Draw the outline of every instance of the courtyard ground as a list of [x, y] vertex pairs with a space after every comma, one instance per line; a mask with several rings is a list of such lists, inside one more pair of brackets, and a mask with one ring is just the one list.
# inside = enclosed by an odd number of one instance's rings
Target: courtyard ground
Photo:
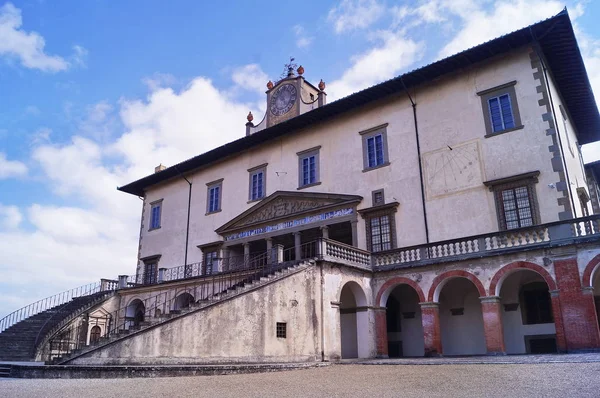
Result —
[[600, 397], [600, 362], [557, 363], [511, 364], [467, 364], [411, 365], [399, 364], [377, 365], [341, 364], [324, 367], [270, 373], [211, 376], [117, 379], [0, 379], [0, 397], [83, 397], [87, 398], [136, 397], [279, 397], [462, 397]]

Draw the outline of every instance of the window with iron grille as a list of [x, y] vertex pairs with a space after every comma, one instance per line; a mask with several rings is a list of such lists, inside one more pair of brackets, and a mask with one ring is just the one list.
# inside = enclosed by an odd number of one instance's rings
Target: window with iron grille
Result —
[[534, 225], [534, 222], [529, 190], [527, 186], [522, 186], [514, 188], [502, 190], [501, 192], [503, 213], [506, 229], [511, 229], [530, 226]]
[[383, 188], [378, 190], [372, 191], [372, 205], [375, 206], [381, 205], [385, 204], [384, 192]]
[[481, 91], [477, 93], [481, 98], [483, 112], [486, 131], [486, 136], [490, 136], [501, 133], [516, 130], [522, 128], [515, 89], [516, 80], [502, 85]]
[[380, 167], [389, 164], [387, 144], [387, 124], [380, 126], [361, 132], [363, 144], [363, 153], [364, 171]]
[[266, 164], [261, 166], [248, 170], [250, 174], [249, 189], [249, 200], [254, 201], [259, 200], [265, 197], [266, 193]]
[[506, 230], [531, 226], [539, 224], [539, 216], [535, 186], [539, 172], [537, 171], [492, 181], [484, 182], [494, 194], [496, 203], [499, 227], [502, 230]]
[[377, 217], [372, 217], [370, 220], [370, 232], [371, 250], [375, 252], [392, 249], [392, 235], [391, 226], [390, 215], [384, 215]]
[[276, 325], [276, 337], [279, 338], [286, 338], [287, 336], [287, 323], [283, 323], [277, 322]]
[[522, 320], [524, 325], [549, 323], [553, 322], [551, 299], [548, 287], [545, 282], [532, 282], [521, 287], [519, 297], [521, 304], [522, 314]]
[[151, 203], [150, 218], [150, 223], [149, 230], [157, 229], [161, 227], [162, 200], [159, 201]]
[[208, 214], [217, 212], [221, 211], [222, 184], [223, 179], [222, 179], [207, 184], [207, 209], [206, 213]]
[[158, 265], [155, 261], [151, 263], [146, 263], [144, 269], [144, 276], [143, 280], [144, 284], [153, 284], [157, 282]]

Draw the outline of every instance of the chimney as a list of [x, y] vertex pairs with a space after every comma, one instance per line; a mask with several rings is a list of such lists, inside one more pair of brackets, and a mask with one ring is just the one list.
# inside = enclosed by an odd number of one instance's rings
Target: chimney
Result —
[[164, 166], [162, 163], [160, 164], [159, 165], [155, 167], [155, 173], [157, 173], [166, 169], [168, 167]]

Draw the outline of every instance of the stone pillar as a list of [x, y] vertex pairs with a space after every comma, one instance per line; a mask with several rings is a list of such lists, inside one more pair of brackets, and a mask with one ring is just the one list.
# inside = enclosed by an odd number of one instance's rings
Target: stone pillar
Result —
[[329, 239], [329, 227], [327, 226], [323, 226], [319, 229], [321, 229], [322, 238], [325, 239]]
[[439, 314], [439, 303], [435, 302], [423, 302], [420, 303], [422, 315], [422, 321], [424, 337], [424, 349], [426, 357], [441, 356], [443, 352], [442, 350], [440, 325]]
[[301, 232], [298, 231], [293, 233], [294, 238], [295, 256], [295, 260], [300, 260], [302, 257], [301, 238]]
[[161, 283], [165, 281], [165, 272], [168, 270], [165, 268], [159, 268], [158, 273], [158, 283]]
[[358, 226], [358, 220], [353, 220], [351, 221], [352, 239], [352, 246], [357, 247], [358, 247], [358, 229], [357, 224]]
[[275, 250], [274, 250], [276, 258], [276, 263], [282, 263], [284, 260], [284, 245], [280, 244], [276, 244], [275, 246]]
[[552, 311], [555, 325], [556, 333], [556, 338], [557, 348], [558, 352], [567, 352], [567, 346], [565, 337], [565, 333], [563, 325], [561, 310], [560, 301], [558, 294], [558, 290], [549, 291], [551, 298]]
[[487, 353], [489, 355], [506, 355], [504, 340], [501, 308], [500, 297], [496, 296], [491, 296], [487, 297], [480, 297], [482, 310]]
[[244, 254], [244, 263], [242, 267], [243, 268], [247, 268], [251, 265], [249, 264], [250, 260], [250, 244], [251, 243], [247, 242], [243, 244]]
[[228, 247], [224, 247], [221, 249], [222, 265], [222, 271], [228, 271], [229, 269], [229, 255], [230, 255]]
[[389, 353], [388, 352], [387, 324], [386, 313], [386, 307], [380, 307], [374, 308], [375, 320], [376, 349], [376, 358], [388, 358]]
[[[552, 298], [553, 312], [555, 316], [555, 322], [558, 330], [557, 315], [554, 309], [556, 301], [560, 310], [559, 315], [564, 333], [565, 347], [567, 351], [576, 351], [600, 348], [600, 337], [593, 299], [593, 295], [584, 293], [581, 284], [581, 276], [578, 269], [577, 258], [573, 257], [553, 260], [558, 290]], [[557, 344], [559, 334], [557, 329]]]
[[273, 252], [273, 239], [271, 238], [266, 238], [266, 244], [267, 260], [269, 264], [273, 262], [274, 255]]
[[127, 286], [127, 281], [128, 275], [119, 275], [118, 278], [118, 288], [121, 289], [126, 288]]

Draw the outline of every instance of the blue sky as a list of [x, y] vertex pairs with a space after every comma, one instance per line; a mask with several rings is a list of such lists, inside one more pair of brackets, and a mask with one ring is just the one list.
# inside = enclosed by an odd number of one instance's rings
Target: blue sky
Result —
[[[141, 201], [136, 198], [116, 191], [115, 187], [149, 174], [158, 163], [170, 165], [242, 136], [247, 112], [251, 109], [258, 120], [262, 117], [266, 81], [277, 79], [290, 55], [305, 67], [308, 81], [325, 80], [330, 101], [558, 13], [564, 6], [568, 7], [593, 86], [600, 100], [600, 5], [591, 1], [457, 0], [407, 1], [363, 0], [280, 2], [227, 0], [216, 2], [181, 1], [166, 3], [162, 1], [15, 1], [7, 4], [0, 0], [0, 272], [0, 316], [42, 297], [95, 280], [135, 272]], [[600, 159], [600, 146], [583, 148], [586, 161]]]

